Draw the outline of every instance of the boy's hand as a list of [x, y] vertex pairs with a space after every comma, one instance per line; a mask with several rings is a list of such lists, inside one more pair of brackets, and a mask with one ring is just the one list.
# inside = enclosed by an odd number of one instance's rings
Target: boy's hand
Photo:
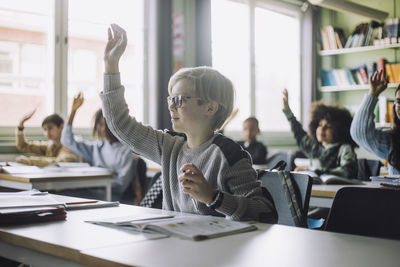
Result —
[[21, 120], [18, 126], [19, 128], [23, 128], [24, 127], [24, 123], [28, 120], [33, 116], [37, 109], [36, 107], [34, 110], [24, 116]]
[[16, 158], [16, 162], [25, 164], [29, 164], [29, 162], [30, 162], [28, 157], [24, 156], [19, 156]]
[[388, 78], [383, 70], [379, 70], [381, 71], [376, 71], [370, 78], [370, 87], [369, 94], [377, 97], [378, 96], [387, 88], [388, 80]]
[[288, 93], [287, 89], [284, 89], [283, 92], [283, 110], [285, 110], [289, 109], [288, 97]]
[[74, 98], [73, 100], [72, 107], [71, 111], [75, 111], [79, 109], [82, 105], [84, 101], [83, 93], [81, 92], [79, 92]]
[[119, 73], [119, 69], [118, 65], [120, 58], [125, 50], [127, 45], [127, 38], [126, 31], [122, 28], [116, 24], [112, 24], [108, 29], [108, 41], [104, 52], [105, 72], [107, 74], [114, 74]]
[[201, 171], [193, 164], [186, 164], [181, 167], [181, 171], [183, 171], [183, 173], [178, 179], [181, 184], [182, 184], [183, 192], [189, 194], [193, 198], [197, 200], [206, 204], [210, 204], [211, 203], [216, 192], [215, 188], [212, 188], [204, 177]]

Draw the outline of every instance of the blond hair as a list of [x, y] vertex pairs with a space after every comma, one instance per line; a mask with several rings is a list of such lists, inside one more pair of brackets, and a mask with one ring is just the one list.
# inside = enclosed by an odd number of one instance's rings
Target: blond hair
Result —
[[219, 105], [218, 110], [214, 116], [213, 130], [219, 129], [231, 113], [233, 108], [234, 100], [234, 90], [232, 82], [218, 71], [210, 67], [202, 66], [203, 67], [183, 68], [177, 71], [169, 80], [168, 89], [169, 94], [171, 94], [173, 86], [180, 80], [185, 80], [192, 89], [196, 96], [207, 102], [211, 101], [216, 101]]

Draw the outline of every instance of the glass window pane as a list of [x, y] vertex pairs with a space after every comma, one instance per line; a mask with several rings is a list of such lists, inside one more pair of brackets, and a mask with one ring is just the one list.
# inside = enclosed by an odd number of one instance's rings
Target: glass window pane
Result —
[[244, 4], [225, 0], [214, 0], [211, 2], [212, 40], [212, 66], [232, 80], [235, 87], [236, 95], [235, 106], [239, 108], [239, 112], [235, 119], [225, 128], [228, 130], [241, 130], [242, 126], [242, 121], [249, 116], [250, 112], [250, 51], [249, 47], [250, 43], [249, 12], [248, 6]]
[[289, 94], [289, 103], [292, 110], [298, 118], [300, 107], [300, 23], [298, 18], [292, 17], [265, 9], [261, 8], [256, 8], [255, 13], [255, 70], [256, 84], [255, 93], [256, 115], [260, 122], [263, 131], [286, 131], [290, 130], [290, 126], [282, 112], [282, 90], [287, 87]]
[[[131, 113], [139, 120], [143, 120], [143, 43], [144, 39], [143, 34], [143, 17], [144, 13], [143, 0], [69, 0], [69, 15], [68, 30], [69, 40], [68, 63], [68, 114], [70, 111], [73, 97], [80, 91], [84, 92], [85, 102], [75, 117], [74, 126], [79, 127], [87, 127], [91, 128], [93, 124], [93, 116], [96, 110], [102, 106], [98, 94], [103, 88], [103, 75], [104, 69], [103, 54], [107, 39], [107, 29], [111, 23], [116, 23], [123, 27], [127, 32], [128, 36], [128, 45], [120, 63], [120, 70], [122, 79], [122, 83], [125, 87], [125, 94]], [[92, 10], [95, 6], [95, 12], [88, 12], [88, 10]]]
[[54, 0], [37, 0], [33, 1], [29, 0], [0, 0], [0, 97], [1, 101], [0, 110], [0, 126], [16, 126], [23, 115], [37, 108], [35, 115], [30, 120], [26, 122], [25, 126], [40, 126], [44, 117], [54, 112], [54, 102], [53, 98], [54, 94], [53, 56], [54, 52]]

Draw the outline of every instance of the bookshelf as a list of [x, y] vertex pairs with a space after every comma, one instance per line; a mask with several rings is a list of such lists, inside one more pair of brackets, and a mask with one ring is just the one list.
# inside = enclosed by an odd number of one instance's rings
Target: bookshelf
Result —
[[[348, 91], [367, 90], [369, 89], [369, 84], [364, 84], [362, 85], [358, 85], [340, 86], [321, 86], [320, 89], [321, 92], [333, 92]], [[396, 83], [391, 83], [387, 85], [389, 89], [392, 88], [394, 89], [397, 88], [398, 84]]]
[[328, 56], [345, 54], [363, 52], [378, 50], [387, 49], [394, 48], [392, 49], [399, 48], [400, 48], [400, 43], [396, 43], [398, 44], [390, 44], [371, 46], [367, 46], [351, 48], [336, 49], [328, 50], [323, 50], [319, 51], [319, 55], [322, 56]]
[[[340, 80], [343, 81], [343, 69], [347, 75], [349, 70], [354, 74], [358, 68], [364, 65], [367, 67], [367, 76], [370, 76], [372, 64], [381, 58], [385, 58], [390, 63], [400, 63], [400, 42], [394, 43], [381, 43], [372, 45], [372, 40], [368, 46], [361, 46], [337, 49], [331, 49], [322, 43], [324, 40], [322, 34], [320, 37], [321, 45], [317, 55], [317, 74], [321, 82], [318, 87], [317, 98], [329, 104], [339, 104], [349, 109], [351, 113], [355, 113], [358, 109], [362, 99], [369, 89], [369, 84], [365, 82], [365, 75], [363, 75], [363, 83], [357, 76], [356, 83], [352, 82], [339, 83], [336, 75], [339, 75]], [[321, 7], [319, 14], [319, 33], [323, 33], [322, 28], [332, 26], [333, 30], [342, 29], [346, 42], [348, 41], [348, 37], [353, 34], [356, 27], [363, 23], [370, 23], [371, 19], [361, 16], [349, 13], [330, 10]], [[351, 0], [354, 2], [389, 13], [388, 18], [395, 18], [400, 17], [400, 6], [397, 0], [374, 1], [372, 0]], [[394, 92], [398, 85], [397, 83], [390, 83], [385, 91], [380, 95], [390, 101], [394, 100]], [[326, 82], [326, 73], [332, 71], [335, 77], [336, 83]], [[390, 123], [387, 123], [378, 116], [376, 127], [390, 127]], [[376, 116], [380, 113], [379, 105], [376, 106]], [[342, 47], [346, 47], [342, 41]], [[322, 50], [323, 47], [327, 49]]]

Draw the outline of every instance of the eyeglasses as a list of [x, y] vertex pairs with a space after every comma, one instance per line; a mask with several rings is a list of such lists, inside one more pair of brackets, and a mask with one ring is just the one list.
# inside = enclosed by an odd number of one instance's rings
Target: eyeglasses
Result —
[[400, 99], [397, 99], [394, 101], [394, 105], [399, 106], [400, 104]]
[[198, 97], [186, 96], [179, 95], [177, 96], [167, 96], [168, 106], [174, 106], [176, 108], [181, 108], [184, 100], [189, 100], [194, 99], [192, 100], [198, 99], [202, 99]]

